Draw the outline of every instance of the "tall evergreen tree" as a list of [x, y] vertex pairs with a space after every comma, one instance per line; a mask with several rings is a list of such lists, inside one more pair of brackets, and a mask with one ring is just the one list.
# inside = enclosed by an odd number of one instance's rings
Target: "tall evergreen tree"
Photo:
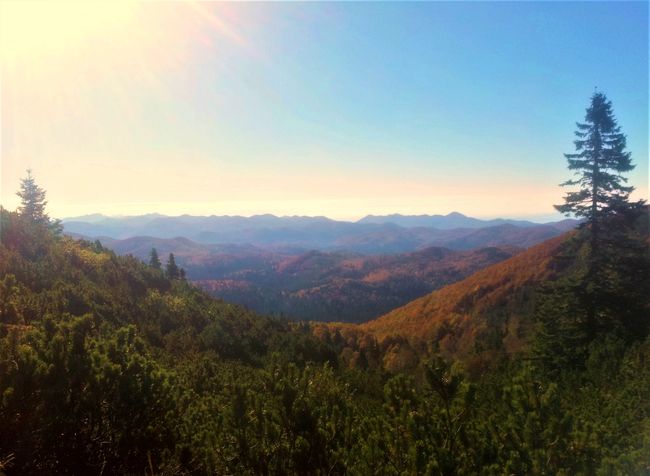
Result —
[[614, 214], [624, 209], [629, 202], [629, 194], [633, 191], [633, 187], [624, 185], [628, 180], [620, 174], [633, 170], [634, 166], [631, 161], [631, 153], [626, 151], [626, 137], [621, 131], [612, 110], [612, 104], [603, 93], [596, 92], [592, 97], [590, 106], [586, 109], [585, 123], [577, 123], [575, 146], [575, 153], [565, 154], [569, 169], [574, 171], [578, 178], [564, 182], [560, 186], [580, 186], [577, 191], [568, 192], [565, 197], [565, 203], [554, 207], [564, 214], [585, 218], [591, 230], [592, 251], [595, 252], [598, 247], [602, 220], [609, 215]]
[[566, 243], [564, 258], [572, 257], [574, 264], [571, 276], [550, 285], [542, 297], [537, 313], [539, 328], [536, 345], [539, 354], [557, 370], [584, 365], [591, 343], [614, 333], [627, 340], [643, 339], [648, 329], [648, 273], [650, 269], [647, 251], [647, 234], [641, 230], [644, 216], [647, 212], [643, 201], [630, 202], [629, 195], [633, 189], [622, 174], [632, 170], [631, 153], [626, 150], [626, 137], [621, 131], [613, 114], [611, 102], [601, 93], [594, 93], [583, 123], [577, 123], [575, 154], [565, 154], [569, 168], [579, 177], [561, 184], [565, 186], [578, 186], [579, 190], [566, 193], [564, 204], [555, 206], [560, 212], [584, 218], [585, 222], [577, 236]]
[[171, 279], [178, 279], [179, 277], [179, 269], [175, 262], [175, 258], [173, 254], [174, 253], [170, 253], [166, 267], [166, 273], [168, 278]]
[[18, 210], [21, 216], [25, 217], [36, 223], [49, 224], [50, 220], [45, 211], [45, 207], [47, 203], [45, 199], [45, 192], [41, 187], [37, 185], [30, 169], [27, 169], [27, 177], [21, 180], [20, 189], [17, 193], [21, 200], [21, 204]]
[[156, 269], [160, 270], [161, 268], [161, 263], [156, 249], [154, 248], [153, 247], [150, 253], [150, 258], [149, 265]]

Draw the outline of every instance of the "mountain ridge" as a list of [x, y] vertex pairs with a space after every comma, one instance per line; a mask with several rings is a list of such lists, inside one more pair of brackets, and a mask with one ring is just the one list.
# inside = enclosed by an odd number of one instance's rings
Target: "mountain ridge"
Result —
[[439, 229], [430, 227], [404, 227], [394, 223], [360, 223], [332, 220], [325, 217], [278, 217], [271, 215], [262, 215], [251, 217], [197, 217], [186, 215], [178, 217], [168, 217], [157, 214], [123, 218], [107, 218], [103, 220], [90, 222], [63, 220], [65, 232], [74, 236], [82, 236], [92, 239], [103, 237], [120, 240], [142, 236], [149, 236], [158, 239], [171, 239], [181, 236], [204, 245], [224, 244], [247, 245], [268, 248], [295, 248], [358, 252], [368, 254], [403, 253], [431, 246], [440, 246], [455, 249], [469, 249], [484, 246], [497, 246], [508, 245], [528, 247], [563, 232], [577, 224], [575, 220], [564, 220], [556, 223], [523, 225], [512, 222], [476, 227]]
[[441, 229], [468, 228], [478, 228], [497, 225], [508, 224], [524, 227], [540, 225], [544, 223], [537, 223], [527, 220], [519, 220], [498, 218], [486, 220], [470, 217], [459, 212], [452, 212], [446, 215], [442, 215], [438, 214], [430, 215], [425, 214], [415, 215], [391, 214], [387, 215], [367, 215], [356, 222], [359, 223], [368, 223], [383, 224], [390, 223], [405, 227], [424, 227]]

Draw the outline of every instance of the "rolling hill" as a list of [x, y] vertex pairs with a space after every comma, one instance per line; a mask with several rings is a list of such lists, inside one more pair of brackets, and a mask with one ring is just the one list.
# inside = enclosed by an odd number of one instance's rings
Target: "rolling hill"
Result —
[[534, 305], [535, 291], [541, 283], [554, 278], [559, 269], [554, 259], [566, 238], [564, 234], [535, 246], [509, 259], [485, 268], [458, 282], [446, 286], [396, 309], [377, 319], [361, 325], [360, 330], [368, 332], [380, 339], [390, 336], [400, 336], [415, 340], [437, 342], [443, 354], [457, 357], [476, 352], [515, 352], [521, 349], [532, 325], [530, 314]]

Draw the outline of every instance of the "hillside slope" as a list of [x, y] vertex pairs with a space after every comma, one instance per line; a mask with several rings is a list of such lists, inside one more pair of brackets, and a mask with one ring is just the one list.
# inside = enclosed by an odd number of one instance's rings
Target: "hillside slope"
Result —
[[415, 339], [432, 340], [438, 343], [442, 352], [449, 355], [462, 355], [472, 351], [498, 350], [510, 353], [519, 349], [531, 323], [528, 318], [534, 297], [534, 290], [541, 283], [551, 278], [558, 271], [554, 258], [567, 236], [563, 235], [552, 239], [529, 249], [509, 259], [481, 270], [463, 280], [440, 289], [400, 307], [377, 319], [360, 326], [362, 330], [369, 332], [379, 338], [396, 335]]

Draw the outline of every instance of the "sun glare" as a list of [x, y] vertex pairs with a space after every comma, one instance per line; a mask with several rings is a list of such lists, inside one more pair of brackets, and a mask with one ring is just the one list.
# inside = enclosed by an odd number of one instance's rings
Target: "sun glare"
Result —
[[115, 1], [54, 1], [50, 2], [30, 1], [3, 1], [0, 5], [0, 56], [3, 62], [41, 61], [53, 56], [65, 55], [83, 46], [86, 40], [104, 35], [111, 35], [126, 31], [138, 2], [118, 0]]

